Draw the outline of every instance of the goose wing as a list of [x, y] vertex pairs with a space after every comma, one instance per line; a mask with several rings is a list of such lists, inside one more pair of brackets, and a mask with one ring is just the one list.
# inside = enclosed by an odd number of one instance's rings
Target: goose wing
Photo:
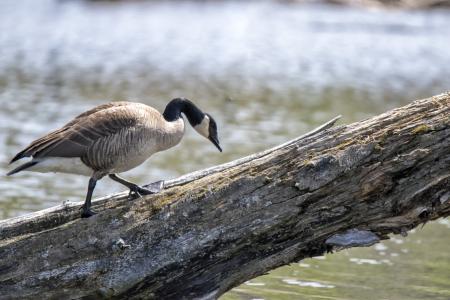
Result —
[[116, 102], [112, 102], [103, 104], [95, 107], [77, 116], [71, 121], [62, 127], [67, 127], [77, 123], [81, 120], [91, 115], [100, 111], [105, 110], [111, 108], [125, 106], [131, 105], [135, 105], [136, 103], [124, 101], [120, 101]]
[[98, 106], [78, 116], [60, 129], [54, 131], [34, 141], [27, 147], [16, 155], [11, 161], [11, 163], [24, 157], [32, 156], [33, 158], [48, 157], [81, 157], [85, 156], [88, 150], [94, 143], [100, 139], [113, 135], [137, 125], [141, 120], [136, 110], [128, 109], [129, 102], [114, 102]]

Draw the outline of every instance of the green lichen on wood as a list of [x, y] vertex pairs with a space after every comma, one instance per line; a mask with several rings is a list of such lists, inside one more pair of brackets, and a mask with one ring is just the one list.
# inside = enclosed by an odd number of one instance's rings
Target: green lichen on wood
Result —
[[415, 134], [421, 134], [426, 133], [430, 131], [432, 131], [432, 129], [429, 125], [425, 124], [420, 124], [422, 125], [419, 125], [412, 130], [412, 133]]
[[333, 148], [332, 150], [341, 150], [345, 148], [346, 148], [356, 142], [352, 139], [348, 139], [346, 140]]

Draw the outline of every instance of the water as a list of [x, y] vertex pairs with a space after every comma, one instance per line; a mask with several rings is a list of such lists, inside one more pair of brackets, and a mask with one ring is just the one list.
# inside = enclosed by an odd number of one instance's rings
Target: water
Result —
[[[142, 166], [124, 174], [126, 178], [142, 183], [169, 178], [241, 157], [288, 140], [341, 113], [346, 123], [366, 118], [415, 99], [442, 92], [450, 88], [450, 12], [445, 10], [407, 11], [362, 10], [335, 6], [290, 4], [271, 1], [180, 1], [131, 1], [124, 4], [77, 1], [22, 1], [2, 0], [0, 9], [0, 174], [9, 171], [8, 160], [32, 140], [65, 123], [84, 110], [110, 100], [135, 100], [149, 104], [161, 110], [172, 97], [182, 96], [190, 98], [217, 119], [224, 153], [218, 153], [214, 146], [190, 130], [179, 147], [154, 156]], [[358, 249], [327, 256], [324, 260], [306, 260], [274, 271], [237, 288], [222, 298], [227, 299], [312, 299], [448, 299], [450, 287], [448, 244], [450, 240], [448, 223], [433, 223], [414, 233], [400, 244], [385, 242], [388, 250]], [[13, 177], [2, 177], [0, 181], [0, 218], [7, 218], [59, 204], [64, 200], [79, 201], [85, 197], [87, 178], [70, 175], [30, 174], [25, 172]], [[104, 178], [94, 193], [98, 196], [123, 190], [120, 186]]]
[[347, 300], [360, 299], [370, 300], [391, 299], [436, 299], [445, 300], [450, 299], [450, 262], [448, 253], [450, 222], [446, 219], [426, 226], [422, 229], [416, 229], [405, 238], [396, 235], [389, 241], [385, 241], [370, 248], [355, 248], [326, 256], [304, 260], [276, 270], [267, 275], [251, 280], [223, 296], [220, 300], [249, 299], [296, 299], [300, 300], [319, 299]]

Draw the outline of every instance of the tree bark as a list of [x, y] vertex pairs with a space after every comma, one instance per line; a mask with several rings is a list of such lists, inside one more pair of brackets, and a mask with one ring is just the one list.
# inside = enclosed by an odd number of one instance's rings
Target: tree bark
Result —
[[190, 174], [169, 182], [166, 189], [161, 193], [131, 200], [123, 193], [94, 201], [93, 207], [99, 214], [87, 219], [79, 219], [81, 203], [66, 203], [60, 206], [0, 222], [0, 299], [79, 299], [123, 298], [138, 299], [215, 299], [233, 287], [280, 266], [340, 248], [371, 245], [393, 233], [404, 233], [426, 221], [450, 215], [450, 94], [443, 94], [416, 102], [360, 122], [331, 128], [335, 120], [309, 134], [269, 150], [226, 164]]

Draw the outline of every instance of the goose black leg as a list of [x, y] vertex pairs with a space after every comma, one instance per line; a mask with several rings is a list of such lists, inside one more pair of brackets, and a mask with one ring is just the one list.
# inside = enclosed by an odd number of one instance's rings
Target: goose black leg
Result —
[[147, 185], [146, 188], [138, 186], [138, 185], [128, 181], [122, 178], [115, 174], [108, 174], [111, 179], [124, 185], [130, 189], [130, 196], [135, 195], [139, 197], [143, 195], [147, 195], [157, 193], [161, 191], [164, 187], [164, 182], [160, 181]]
[[91, 207], [91, 201], [92, 195], [96, 185], [97, 179], [91, 177], [89, 181], [88, 188], [88, 189], [85, 202], [83, 206], [81, 207], [82, 211], [81, 217], [83, 218], [87, 218], [96, 214], [96, 212], [95, 212], [90, 209]]

